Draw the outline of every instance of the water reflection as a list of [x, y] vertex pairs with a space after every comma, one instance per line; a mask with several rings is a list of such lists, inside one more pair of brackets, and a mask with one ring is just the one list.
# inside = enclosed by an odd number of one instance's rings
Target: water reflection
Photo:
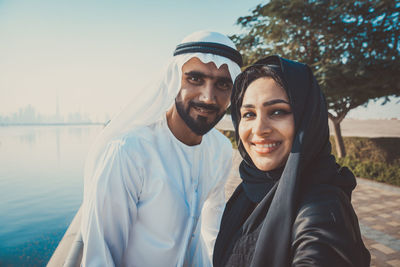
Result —
[[0, 127], [0, 266], [38, 266], [45, 265], [58, 243], [80, 205], [82, 198], [82, 176], [85, 157], [91, 143], [103, 127], [99, 126], [19, 126], [9, 127]]

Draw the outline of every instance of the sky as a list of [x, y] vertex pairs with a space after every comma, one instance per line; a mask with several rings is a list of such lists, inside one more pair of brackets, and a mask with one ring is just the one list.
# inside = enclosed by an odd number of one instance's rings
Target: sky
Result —
[[[187, 35], [195, 31], [204, 29], [217, 31], [228, 35], [241, 32], [241, 28], [234, 23], [241, 16], [245, 16], [262, 1], [248, 0], [205, 0], [201, 1], [181, 0], [168, 1], [156, 0], [151, 1], [72, 0], [67, 1], [55, 0], [0, 0], [0, 115], [7, 115], [29, 105], [33, 106], [39, 113], [46, 115], [55, 114], [58, 101], [60, 113], [64, 115], [77, 112], [89, 114], [92, 120], [102, 121], [116, 113], [129, 102], [135, 90], [140, 90], [157, 77], [170, 57], [176, 45]], [[395, 100], [384, 106], [379, 105], [380, 101], [371, 104], [366, 108], [360, 108], [351, 112], [348, 116], [362, 119], [375, 118], [400, 118], [400, 102]]]

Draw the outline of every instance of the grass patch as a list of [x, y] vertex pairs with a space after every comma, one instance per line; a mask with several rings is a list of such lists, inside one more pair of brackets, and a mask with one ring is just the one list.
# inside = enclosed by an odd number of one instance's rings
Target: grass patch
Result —
[[[344, 142], [347, 154], [345, 158], [337, 158], [338, 163], [351, 169], [356, 176], [369, 179], [376, 181], [398, 186], [400, 186], [400, 138], [375, 138], [353, 137], [344, 137]], [[336, 156], [335, 144], [334, 138], [331, 136], [332, 150], [333, 154]]]
[[347, 157], [337, 159], [337, 162], [343, 166], [346, 166], [353, 171], [354, 175], [358, 177], [367, 178], [376, 181], [398, 186], [400, 186], [400, 168], [398, 165], [379, 162], [367, 161], [362, 161], [357, 159], [353, 159], [346, 156]]
[[[354, 159], [358, 159], [362, 161], [380, 162], [390, 164], [396, 164], [400, 165], [400, 138], [376, 138], [354, 137], [344, 137], [344, 143], [347, 153], [346, 157], [349, 157]], [[332, 145], [332, 152], [336, 157], [335, 143], [334, 138], [331, 136], [330, 140]]]

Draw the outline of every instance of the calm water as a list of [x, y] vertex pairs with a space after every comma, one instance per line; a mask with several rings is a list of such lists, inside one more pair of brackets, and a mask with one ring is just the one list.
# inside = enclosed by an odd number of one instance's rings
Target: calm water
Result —
[[0, 266], [45, 266], [50, 258], [78, 209], [82, 200], [83, 183], [82, 179], [84, 160], [90, 144], [101, 130], [103, 126], [11, 126], [9, 127], [0, 127]]

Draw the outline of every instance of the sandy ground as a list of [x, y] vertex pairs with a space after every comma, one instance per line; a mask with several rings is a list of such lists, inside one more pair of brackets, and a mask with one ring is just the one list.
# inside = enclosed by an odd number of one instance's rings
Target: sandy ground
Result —
[[[341, 122], [342, 135], [345, 136], [370, 137], [400, 137], [400, 120], [366, 120], [348, 119], [344, 119], [342, 123]], [[231, 120], [229, 116], [225, 116], [224, 119], [219, 122], [216, 127], [219, 129], [229, 130], [233, 130], [233, 126]], [[330, 131], [333, 135], [333, 128], [330, 122]]]
[[[400, 120], [366, 120], [348, 119], [344, 119], [342, 123], [341, 122], [342, 135], [345, 136], [371, 137], [400, 137]], [[332, 125], [330, 125], [331, 133], [333, 133]]]

